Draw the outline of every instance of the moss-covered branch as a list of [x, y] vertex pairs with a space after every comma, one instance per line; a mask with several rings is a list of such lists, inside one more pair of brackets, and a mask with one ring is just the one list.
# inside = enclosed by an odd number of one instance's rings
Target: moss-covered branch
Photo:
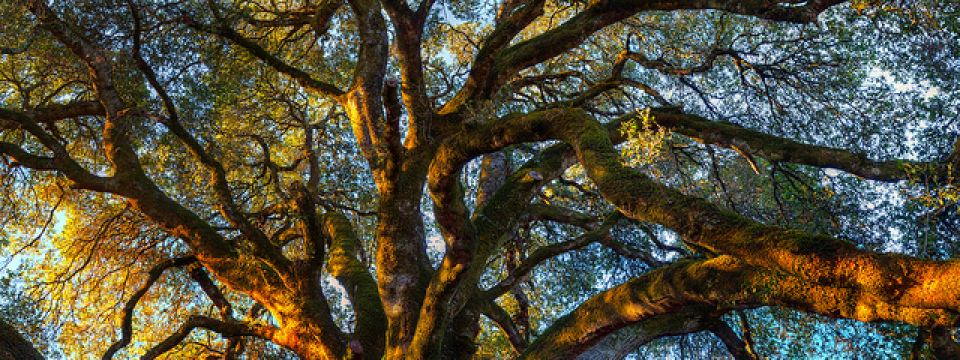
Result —
[[379, 359], [382, 355], [384, 347], [384, 329], [387, 325], [387, 321], [377, 288], [377, 283], [368, 270], [367, 265], [357, 259], [360, 243], [349, 221], [344, 215], [334, 212], [327, 212], [320, 218], [324, 231], [330, 239], [329, 259], [326, 266], [327, 271], [338, 280], [345, 290], [354, 310], [356, 317], [354, 336], [360, 343], [366, 356], [373, 359]]
[[874, 161], [862, 154], [828, 147], [805, 144], [789, 139], [767, 134], [730, 124], [715, 122], [696, 115], [687, 114], [651, 109], [650, 116], [656, 124], [676, 133], [693, 139], [705, 144], [729, 148], [748, 155], [762, 158], [772, 162], [787, 162], [817, 167], [838, 169], [866, 179], [890, 182], [909, 180], [919, 172], [932, 171], [943, 184], [956, 180], [947, 175], [951, 165], [947, 162], [931, 162], [927, 163], [899, 160]]
[[592, 297], [571, 313], [559, 319], [530, 346], [520, 359], [571, 358], [584, 351], [606, 335], [621, 328], [661, 316], [681, 313], [692, 307], [706, 306], [716, 313], [737, 307], [762, 305], [782, 305], [803, 311], [808, 311], [832, 317], [842, 317], [864, 321], [893, 320], [921, 324], [933, 324], [955, 326], [960, 322], [960, 311], [896, 305], [861, 289], [825, 284], [816, 284], [783, 272], [750, 265], [731, 256], [721, 256], [710, 260], [677, 262], [667, 267], [651, 272]]
[[[891, 306], [960, 310], [960, 287], [951, 280], [960, 277], [960, 265], [955, 261], [926, 261], [902, 255], [875, 253], [858, 249], [851, 244], [826, 236], [817, 236], [761, 224], [723, 209], [700, 198], [685, 195], [676, 190], [655, 182], [638, 171], [623, 166], [604, 126], [582, 111], [570, 108], [509, 117], [478, 130], [472, 136], [490, 143], [494, 146], [510, 141], [534, 141], [546, 138], [560, 138], [573, 146], [581, 163], [604, 197], [630, 218], [660, 224], [675, 231], [686, 241], [705, 248], [714, 253], [737, 256], [750, 264], [785, 272], [811, 283], [855, 289], [890, 302]], [[891, 315], [875, 313], [875, 321]], [[858, 318], [870, 318], [864, 314], [857, 314]]]
[[642, 346], [661, 337], [681, 335], [703, 331], [708, 329], [716, 317], [722, 315], [717, 313], [715, 307], [707, 306], [688, 306], [679, 311], [666, 315], [656, 316], [621, 329], [606, 336], [593, 346], [576, 357], [576, 360], [593, 360], [622, 359]]

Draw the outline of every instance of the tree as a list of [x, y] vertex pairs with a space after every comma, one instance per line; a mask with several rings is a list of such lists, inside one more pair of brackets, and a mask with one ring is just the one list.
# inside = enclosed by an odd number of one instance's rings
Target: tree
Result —
[[[495, 345], [493, 324], [518, 359], [566, 359], [606, 350], [622, 355], [658, 337], [710, 330], [737, 359], [760, 358], [745, 310], [769, 306], [828, 317], [919, 326], [915, 350], [950, 359], [958, 350], [950, 330], [960, 323], [960, 271], [955, 256], [958, 151], [950, 148], [951, 131], [956, 132], [956, 3], [871, 3], [834, 0], [794, 1], [466, 1], [458, 3], [359, 0], [343, 1], [78, 1], [66, 5], [33, 0], [4, 4], [0, 120], [4, 232], [16, 253], [44, 259], [31, 280], [47, 298], [46, 311], [68, 319], [61, 338], [88, 340], [60, 345], [69, 357], [82, 346], [105, 354], [236, 357], [257, 346], [282, 357], [281, 347], [304, 359], [467, 359]], [[891, 190], [907, 196], [892, 200], [879, 195]], [[63, 228], [47, 237], [47, 230], [59, 220]]]

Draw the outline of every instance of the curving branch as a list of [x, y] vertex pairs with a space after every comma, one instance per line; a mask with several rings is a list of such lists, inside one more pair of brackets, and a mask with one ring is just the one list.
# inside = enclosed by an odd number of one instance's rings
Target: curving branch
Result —
[[0, 359], [8, 360], [44, 360], [43, 355], [35, 348], [33, 344], [17, 331], [17, 329], [2, 319], [0, 319]]
[[[507, 24], [514, 24], [508, 21], [498, 26], [485, 42], [490, 44], [478, 53], [470, 76], [461, 90], [444, 108], [443, 112], [453, 112], [465, 105], [471, 100], [487, 99], [509, 80], [522, 70], [562, 54], [579, 45], [596, 32], [610, 25], [628, 18], [640, 12], [663, 10], [681, 10], [712, 9], [784, 22], [807, 23], [815, 22], [818, 15], [832, 6], [842, 3], [847, 0], [790, 1], [762, 0], [746, 2], [735, 0], [707, 1], [703, 0], [664, 1], [623, 0], [592, 2], [579, 13], [560, 25], [528, 40], [506, 47], [506, 43], [517, 34]], [[530, 21], [516, 24], [526, 27]], [[523, 13], [515, 10], [514, 14]]]
[[800, 143], [794, 140], [771, 135], [730, 124], [711, 121], [699, 116], [653, 108], [648, 112], [654, 123], [668, 130], [706, 144], [732, 149], [746, 156], [755, 156], [771, 162], [786, 162], [822, 168], [831, 168], [841, 170], [862, 178], [887, 182], [909, 180], [913, 177], [928, 172], [934, 174], [941, 184], [948, 184], [957, 180], [950, 176], [950, 169], [956, 161], [956, 155], [941, 162], [921, 162], [902, 160], [875, 161], [867, 158], [865, 154], [855, 153], [844, 150]]
[[[810, 290], [828, 286], [831, 292], [843, 292], [848, 302], [817, 302], [822, 296], [808, 293], [809, 299], [788, 299], [792, 307], [829, 316], [850, 318], [863, 321], [892, 320], [921, 324], [930, 323], [951, 324], [953, 313], [960, 309], [960, 290], [940, 279], [953, 279], [960, 275], [960, 267], [949, 261], [927, 261], [897, 254], [880, 254], [862, 250], [835, 238], [813, 235], [760, 224], [720, 208], [702, 199], [685, 195], [676, 190], [654, 182], [642, 174], [621, 164], [618, 151], [612, 145], [606, 128], [580, 109], [568, 109], [509, 116], [474, 132], [470, 136], [483, 142], [464, 139], [459, 152], [463, 155], [479, 149], [487, 150], [521, 142], [560, 138], [573, 147], [579, 160], [604, 197], [630, 218], [661, 224], [676, 232], [686, 241], [715, 253], [736, 256], [752, 266], [760, 266], [763, 270], [796, 278], [797, 286]], [[453, 163], [461, 154], [446, 159]], [[789, 283], [780, 289], [791, 289]], [[441, 175], [436, 181], [446, 181]]]
[[247, 218], [235, 200], [226, 175], [226, 171], [222, 164], [201, 145], [197, 138], [190, 134], [180, 121], [176, 106], [164, 87], [159, 81], [156, 74], [148, 63], [141, 57], [141, 21], [138, 9], [132, 0], [126, 0], [134, 21], [133, 46], [133, 54], [137, 67], [144, 75], [153, 89], [157, 92], [161, 99], [168, 116], [162, 122], [187, 148], [193, 156], [210, 174], [212, 180], [211, 186], [219, 204], [220, 211], [233, 226], [239, 229], [256, 247], [258, 253], [277, 267], [281, 268], [286, 267], [288, 262], [276, 247], [270, 242], [268, 237]]
[[124, 306], [121, 324], [121, 338], [111, 345], [103, 355], [101, 360], [107, 360], [112, 359], [117, 352], [130, 343], [132, 336], [132, 329], [133, 313], [138, 302], [149, 290], [165, 271], [171, 268], [183, 267], [192, 264], [196, 263], [197, 259], [193, 256], [168, 259], [154, 266], [148, 273], [148, 277], [141, 286], [126, 303]]
[[494, 66], [503, 51], [517, 35], [543, 13], [545, 1], [541, 0], [522, 2], [508, 0], [502, 6], [497, 17], [496, 26], [492, 33], [485, 38], [474, 60], [469, 75], [462, 88], [441, 108], [440, 113], [455, 113], [474, 100], [488, 98], [494, 93], [494, 86], [490, 86], [491, 81], [497, 81], [500, 77], [500, 86], [506, 77], [494, 71]]
[[477, 300], [482, 302], [486, 305], [482, 305], [482, 314], [495, 323], [503, 331], [512, 347], [518, 353], [522, 353], [528, 346], [529, 342], [517, 326], [508, 312], [491, 300]]
[[0, 153], [13, 159], [15, 164], [42, 171], [58, 171], [65, 175], [73, 183], [71, 187], [113, 193], [118, 193], [120, 190], [115, 177], [103, 177], [95, 175], [84, 168], [72, 158], [65, 146], [53, 136], [46, 131], [28, 114], [0, 108], [0, 124], [6, 123], [25, 130], [35, 138], [52, 153], [52, 157], [33, 154], [23, 149], [19, 145], [7, 142], [0, 142]]
[[[697, 197], [685, 195], [676, 190], [655, 182], [636, 170], [624, 167], [602, 124], [591, 120], [590, 116], [579, 110], [557, 111], [535, 114], [509, 126], [541, 129], [542, 133], [533, 137], [554, 133], [575, 148], [579, 160], [604, 197], [613, 204], [627, 217], [660, 224], [674, 231], [687, 242], [700, 246], [714, 253], [738, 256], [753, 264], [780, 270], [815, 283], [854, 288], [893, 302], [899, 306], [938, 309], [960, 309], [960, 290], [935, 279], [950, 279], [960, 276], [960, 266], [948, 261], [925, 261], [903, 255], [881, 254], [859, 249], [849, 243], [827, 236], [807, 234], [761, 224], [728, 211]], [[882, 315], [874, 313], [858, 313], [856, 319], [880, 319]], [[901, 321], [928, 321], [913, 318]]]
[[535, 341], [518, 359], [560, 358], [573, 358], [613, 331], [662, 316], [673, 316], [696, 307], [709, 307], [714, 315], [731, 309], [761, 305], [781, 305], [834, 317], [839, 316], [866, 321], [885, 319], [952, 326], [958, 323], [957, 311], [896, 305], [862, 290], [829, 284], [816, 284], [783, 272], [752, 266], [731, 256], [721, 256], [713, 259], [698, 261], [682, 261], [651, 272], [601, 293], [587, 300], [572, 312], [559, 319]]
[[715, 317], [721, 315], [716, 313], [716, 308], [708, 306], [695, 305], [686, 307], [674, 313], [655, 316], [619, 330], [606, 336], [587, 350], [577, 356], [575, 360], [595, 360], [622, 359], [640, 347], [654, 340], [664, 337], [688, 334], [708, 330]]
[[222, 321], [207, 317], [197, 315], [193, 315], [188, 318], [175, 333], [150, 349], [139, 359], [144, 360], [150, 360], [154, 359], [177, 346], [188, 336], [191, 331], [197, 328], [210, 330], [218, 333], [226, 337], [238, 337], [245, 336], [256, 337], [272, 341], [280, 329], [267, 325], [252, 323], [232, 322]]
[[308, 73], [300, 69], [295, 67], [271, 53], [266, 49], [255, 42], [243, 36], [235, 30], [226, 26], [215, 26], [203, 24], [188, 18], [181, 20], [188, 26], [199, 31], [210, 34], [219, 36], [230, 41], [246, 50], [252, 55], [259, 59], [277, 71], [290, 77], [303, 87], [323, 95], [327, 95], [336, 98], [342, 97], [346, 92], [332, 84], [318, 80]]
[[397, 55], [399, 61], [404, 102], [407, 108], [408, 122], [411, 143], [417, 143], [424, 140], [426, 129], [420, 129], [434, 116], [434, 105], [428, 94], [421, 51], [424, 27], [431, 8], [436, 0], [422, 0], [416, 11], [410, 8], [407, 1], [390, 0], [381, 2], [389, 15], [395, 30]]

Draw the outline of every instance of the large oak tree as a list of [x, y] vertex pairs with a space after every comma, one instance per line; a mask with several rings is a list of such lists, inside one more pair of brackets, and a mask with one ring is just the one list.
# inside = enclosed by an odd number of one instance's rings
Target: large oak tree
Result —
[[60, 343], [63, 352], [97, 351], [107, 360], [115, 355], [188, 357], [205, 352], [231, 359], [270, 343], [306, 359], [468, 359], [504, 338], [518, 360], [618, 357], [662, 336], [711, 331], [738, 360], [760, 358], [744, 311], [769, 306], [826, 317], [917, 326], [915, 352], [951, 359], [959, 350], [950, 333], [960, 322], [960, 264], [956, 263], [957, 193], [953, 171], [960, 162], [949, 135], [956, 130], [957, 4], [823, 0], [538, 1], [256, 0], [165, 1], [115, 0], [56, 2], [32, 0], [3, 3], [0, 51], [0, 167], [3, 171], [0, 234], [33, 275], [26, 280], [66, 336], [86, 345]]

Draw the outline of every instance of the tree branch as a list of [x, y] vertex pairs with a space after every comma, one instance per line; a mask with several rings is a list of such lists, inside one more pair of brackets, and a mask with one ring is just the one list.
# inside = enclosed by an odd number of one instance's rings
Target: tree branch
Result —
[[[470, 136], [485, 143], [465, 141], [461, 152], [522, 142], [558, 138], [573, 146], [581, 163], [604, 197], [630, 218], [661, 224], [674, 231], [686, 241], [718, 254], [727, 254], [741, 257], [752, 264], [779, 270], [813, 283], [854, 289], [891, 302], [891, 306], [933, 309], [960, 309], [960, 290], [939, 279], [952, 279], [960, 277], [960, 265], [946, 261], [925, 261], [902, 255], [876, 253], [859, 249], [850, 244], [831, 237], [784, 230], [778, 227], [761, 224], [728, 211], [697, 197], [687, 195], [651, 180], [638, 171], [622, 166], [619, 153], [609, 140], [607, 128], [581, 110], [569, 109], [510, 116], [474, 131]], [[945, 319], [919, 319], [910, 315], [873, 312], [860, 312], [854, 318], [866, 321], [885, 319], [890, 315], [901, 321], [916, 322], [949, 321]]]
[[497, 298], [509, 291], [526, 278], [527, 275], [544, 261], [570, 251], [579, 249], [592, 243], [601, 241], [601, 238], [609, 236], [609, 231], [623, 216], [615, 212], [607, 217], [603, 224], [596, 230], [585, 233], [576, 238], [562, 242], [541, 247], [534, 251], [505, 278], [485, 292], [485, 296], [492, 298]]
[[661, 337], [683, 335], [707, 330], [718, 314], [714, 314], [717, 309], [709, 306], [688, 306], [674, 313], [656, 316], [621, 329], [606, 336], [588, 349], [576, 357], [576, 360], [595, 360], [622, 359], [642, 346]]
[[19, 164], [36, 170], [47, 171], [59, 171], [74, 183], [72, 187], [112, 193], [117, 193], [119, 189], [115, 178], [101, 177], [93, 174], [85, 169], [73, 159], [63, 144], [39, 126], [39, 124], [26, 114], [10, 110], [0, 108], [0, 118], [3, 122], [10, 123], [27, 131], [43, 145], [53, 153], [53, 157], [42, 156], [29, 153], [16, 144], [5, 142], [0, 142], [0, 154], [4, 154], [12, 158]]
[[365, 356], [375, 360], [382, 357], [381, 353], [384, 346], [384, 329], [387, 325], [387, 320], [379, 295], [376, 281], [369, 272], [367, 266], [357, 258], [357, 253], [360, 247], [360, 242], [349, 221], [343, 214], [335, 212], [326, 212], [320, 219], [324, 234], [330, 238], [329, 259], [326, 266], [327, 271], [343, 286], [352, 305], [355, 313], [355, 326], [354, 335], [360, 342], [364, 350]]
[[948, 174], [950, 162], [917, 162], [901, 160], [873, 161], [864, 155], [843, 150], [814, 145], [805, 144], [789, 139], [771, 135], [730, 124], [711, 121], [696, 115], [651, 109], [650, 116], [657, 125], [705, 144], [733, 149], [741, 153], [759, 157], [771, 162], [787, 162], [817, 167], [838, 169], [866, 179], [890, 182], [909, 180], [917, 172], [932, 171], [944, 185], [954, 180]]
[[272, 54], [255, 42], [241, 35], [233, 29], [225, 26], [212, 26], [199, 23], [191, 19], [183, 19], [184, 23], [188, 26], [202, 32], [219, 36], [230, 41], [247, 50], [250, 54], [259, 59], [277, 71], [290, 77], [303, 87], [311, 90], [323, 95], [327, 95], [336, 98], [342, 97], [346, 92], [331, 84], [316, 79], [308, 73], [291, 65], [278, 57]]
[[503, 331], [512, 347], [517, 353], [521, 353], [525, 350], [529, 343], [519, 330], [509, 314], [501, 307], [491, 300], [486, 300], [482, 310], [483, 315], [493, 321]]
[[38, 350], [11, 325], [4, 320], [0, 318], [0, 359], [19, 360], [44, 360], [44, 358]]
[[232, 322], [222, 321], [198, 315], [192, 315], [186, 321], [176, 332], [164, 340], [147, 351], [141, 358], [141, 360], [150, 360], [154, 359], [177, 346], [186, 338], [193, 329], [199, 328], [211, 330], [227, 337], [247, 336], [251, 336], [273, 341], [274, 335], [278, 333], [279, 329], [271, 326], [259, 324]]
[[851, 288], [829, 284], [819, 285], [779, 271], [752, 266], [731, 256], [721, 256], [712, 259], [699, 261], [682, 261], [650, 272], [621, 285], [600, 293], [589, 299], [572, 312], [559, 319], [536, 340], [519, 359], [560, 358], [573, 358], [610, 333], [624, 327], [661, 316], [677, 314], [691, 307], [705, 306], [712, 309], [711, 314], [721, 313], [729, 309], [762, 305], [780, 305], [833, 317], [843, 317], [865, 321], [873, 321], [881, 319], [953, 326], [960, 322], [956, 308], [945, 310], [896, 305], [861, 289]]
[[710, 326], [709, 330], [722, 341], [735, 360], [759, 360], [759, 358], [749, 351], [747, 343], [739, 337], [733, 329], [727, 323], [720, 319], [715, 319]]
[[167, 269], [186, 266], [194, 263], [198, 260], [193, 256], [168, 259], [154, 266], [148, 273], [148, 277], [141, 286], [126, 303], [124, 307], [121, 323], [121, 338], [109, 347], [102, 357], [102, 360], [110, 360], [121, 349], [130, 343], [132, 336], [132, 329], [133, 313], [140, 299], [148, 292], [150, 288], [160, 277]]
[[139, 12], [132, 0], [126, 0], [134, 20], [133, 41], [134, 45], [133, 54], [137, 67], [143, 74], [161, 99], [168, 116], [161, 121], [188, 149], [195, 159], [200, 162], [209, 173], [212, 179], [211, 186], [219, 204], [220, 211], [227, 220], [244, 234], [251, 243], [255, 244], [258, 253], [278, 268], [286, 267], [288, 263], [279, 250], [271, 243], [266, 235], [249, 221], [235, 201], [234, 196], [226, 176], [226, 171], [220, 162], [215, 159], [200, 143], [196, 138], [185, 129], [180, 121], [176, 106], [150, 66], [141, 55], [141, 24]]
[[[562, 24], [539, 35], [505, 48], [506, 43], [516, 35], [510, 31], [503, 31], [507, 36], [500, 36], [500, 25], [488, 39], [492, 46], [484, 47], [477, 56], [470, 76], [462, 89], [444, 108], [443, 112], [452, 112], [466, 104], [468, 99], [488, 99], [508, 80], [524, 69], [560, 55], [577, 46], [599, 30], [644, 11], [696, 9], [712, 9], [753, 16], [775, 21], [806, 23], [814, 22], [819, 14], [832, 6], [842, 3], [847, 0], [823, 0], [784, 4], [778, 0], [759, 0], [746, 3], [738, 0], [707, 1], [701, 0], [667, 1], [613, 0], [592, 2], [585, 9]], [[528, 23], [520, 23], [525, 27]]]

